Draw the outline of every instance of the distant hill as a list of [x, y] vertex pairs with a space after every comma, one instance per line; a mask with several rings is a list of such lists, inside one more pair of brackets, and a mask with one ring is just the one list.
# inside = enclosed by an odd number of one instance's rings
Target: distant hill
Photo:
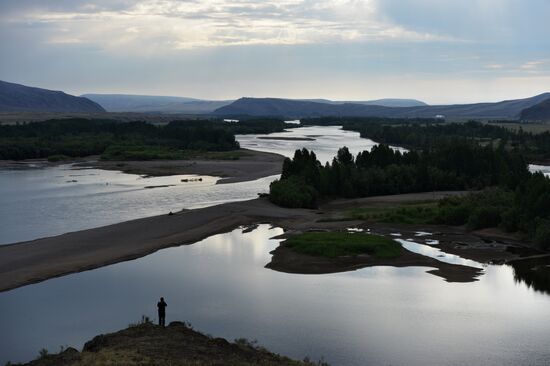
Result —
[[429, 105], [419, 100], [411, 99], [400, 99], [387, 98], [383, 99], [359, 102], [349, 101], [345, 103], [354, 103], [368, 105], [376, 105], [390, 107], [408, 107], [425, 106]]
[[397, 99], [387, 98], [385, 99], [372, 100], [364, 101], [335, 101], [324, 99], [297, 99], [300, 101], [307, 101], [320, 103], [333, 104], [351, 104], [374, 105], [390, 107], [406, 107], [425, 106], [429, 105], [419, 100], [411, 99]]
[[26, 86], [18, 84], [0, 81], [0, 111], [5, 112], [106, 112], [100, 105], [86, 98], [73, 96], [60, 91], [56, 91]]
[[336, 116], [363, 117], [420, 118], [430, 118], [440, 114], [447, 117], [462, 118], [513, 119], [519, 118], [522, 111], [537, 104], [550, 97], [550, 92], [530, 98], [505, 101], [494, 103], [480, 103], [474, 104], [401, 107], [391, 107], [375, 105], [368, 105], [357, 103], [347, 103], [339, 104], [311, 101], [305, 101], [271, 98], [242, 98], [229, 105], [217, 109], [214, 114], [220, 116], [272, 116], [296, 118], [305, 117]]
[[521, 113], [521, 119], [523, 120], [550, 121], [550, 98], [549, 98], [531, 107], [524, 109]]
[[99, 104], [109, 112], [129, 112], [152, 113], [169, 113], [192, 114], [208, 114], [219, 108], [229, 104], [234, 100], [220, 101], [214, 101], [183, 97], [163, 96], [132, 95], [120, 94], [84, 94], [83, 96]]

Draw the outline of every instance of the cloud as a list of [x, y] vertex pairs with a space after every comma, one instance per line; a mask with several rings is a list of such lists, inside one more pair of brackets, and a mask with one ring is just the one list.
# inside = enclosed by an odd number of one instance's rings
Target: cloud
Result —
[[550, 71], [550, 23], [545, 19], [550, 12], [550, 0], [265, 0], [134, 0], [0, 0], [0, 79], [79, 93], [95, 91], [152, 94], [171, 94], [223, 99], [245, 95], [295, 97], [327, 97], [335, 99], [362, 99], [403, 96], [442, 102], [480, 101], [535, 94], [547, 88]]
[[142, 0], [135, 2], [118, 1], [110, 5], [106, 1], [68, 3], [64, 6], [53, 7], [32, 1], [24, 11], [2, 17], [2, 22], [25, 24], [42, 24], [49, 28], [42, 35], [45, 43], [85, 43], [94, 44], [112, 52], [138, 52], [142, 53], [171, 52], [175, 50], [210, 47], [245, 45], [289, 45], [350, 42], [375, 42], [386, 41], [417, 42], [451, 40], [451, 38], [423, 31], [414, 31], [394, 23], [385, 21], [379, 16], [376, 2], [372, 0], [319, 0], [281, 0], [277, 1], [225, 0], [188, 1], [166, 0]]
[[536, 60], [532, 61], [529, 61], [525, 63], [520, 66], [520, 69], [528, 71], [533, 71], [537, 69], [548, 62], [547, 60]]

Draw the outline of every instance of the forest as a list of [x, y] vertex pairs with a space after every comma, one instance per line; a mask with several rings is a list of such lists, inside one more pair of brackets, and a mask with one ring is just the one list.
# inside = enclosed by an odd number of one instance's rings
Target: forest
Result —
[[452, 141], [463, 140], [483, 144], [502, 145], [508, 149], [516, 149], [522, 152], [526, 157], [537, 160], [550, 158], [550, 132], [536, 133], [525, 132], [521, 127], [517, 132], [497, 125], [485, 124], [475, 121], [470, 121], [465, 123], [427, 124], [410, 123], [395, 125], [380, 123], [354, 123], [348, 122], [343, 125], [344, 129], [359, 132], [361, 136], [378, 142], [416, 148], [428, 149], [447, 144]]
[[16, 160], [40, 158], [48, 158], [52, 160], [99, 155], [108, 160], [131, 160], [176, 159], [185, 158], [187, 150], [200, 151], [226, 151], [238, 149], [239, 145], [235, 138], [235, 134], [266, 133], [282, 131], [286, 125], [282, 120], [262, 119], [250, 120], [237, 123], [227, 123], [217, 120], [197, 120], [175, 121], [159, 126], [144, 122], [121, 122], [112, 120], [71, 118], [73, 119], [59, 119], [16, 125], [0, 125], [0, 160]]
[[[477, 228], [500, 226], [509, 231], [519, 231], [527, 233], [540, 247], [550, 248], [550, 180], [540, 173], [533, 174], [528, 171], [527, 164], [519, 151], [509, 151], [503, 147], [482, 146], [464, 141], [454, 141], [433, 149], [401, 153], [383, 144], [376, 146], [370, 151], [364, 151], [354, 157], [346, 147], [341, 148], [331, 163], [321, 166], [314, 153], [304, 149], [296, 151], [293, 159], [285, 159], [281, 179], [273, 182], [270, 187], [270, 199], [273, 203], [286, 207], [316, 208], [320, 200], [341, 197], [350, 198], [418, 192], [457, 190], [482, 191], [474, 198], [455, 198], [442, 201], [439, 222], [447, 224], [460, 225], [470, 222]], [[497, 195], [489, 188], [498, 187]]]
[[517, 131], [489, 123], [482, 123], [478, 121], [469, 121], [465, 123], [443, 123], [435, 119], [411, 119], [367, 117], [359, 118], [338, 117], [332, 118], [311, 118], [302, 120], [302, 124], [309, 125], [341, 125], [342, 129], [359, 132], [362, 137], [371, 139], [378, 142], [416, 149], [429, 149], [455, 141], [467, 141], [482, 144], [503, 145], [508, 149], [519, 149], [529, 160], [545, 160], [550, 159], [550, 132], [534, 133], [525, 131], [520, 127]]

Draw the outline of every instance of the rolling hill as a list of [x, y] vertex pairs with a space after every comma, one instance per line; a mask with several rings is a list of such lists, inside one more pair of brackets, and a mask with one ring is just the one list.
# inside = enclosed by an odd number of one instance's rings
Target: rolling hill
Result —
[[531, 121], [550, 121], [550, 97], [540, 103], [528, 108], [524, 109], [521, 114], [521, 119]]
[[[234, 102], [234, 100], [206, 100], [184, 97], [113, 94], [85, 94], [81, 97], [85, 97], [99, 104], [109, 112], [124, 112], [182, 114], [209, 114], [220, 108], [228, 105]], [[295, 101], [310, 102], [337, 105], [348, 104], [375, 105], [391, 107], [402, 107], [425, 106], [427, 105], [420, 101], [412, 99], [383, 99], [367, 101], [335, 101], [324, 99], [299, 99]]]
[[406, 107], [390, 107], [352, 103], [335, 104], [312, 101], [305, 101], [271, 98], [242, 98], [229, 105], [220, 108], [215, 111], [215, 115], [227, 117], [234, 116], [275, 116], [291, 118], [331, 116], [366, 117], [415, 118], [430, 118], [440, 114], [447, 117], [462, 118], [513, 119], [519, 118], [523, 110], [550, 98], [550, 92], [533, 97], [522, 99], [504, 101], [495, 103], [484, 103], [453, 105], [422, 106]]
[[150, 113], [208, 114], [219, 108], [229, 104], [234, 100], [220, 101], [203, 100], [185, 97], [161, 96], [136, 95], [118, 94], [85, 94], [81, 97], [85, 97], [99, 104], [109, 112], [127, 112]]
[[0, 112], [77, 112], [81, 113], [102, 112], [106, 112], [100, 105], [86, 98], [70, 95], [63, 92], [33, 87], [2, 81], [0, 81]]

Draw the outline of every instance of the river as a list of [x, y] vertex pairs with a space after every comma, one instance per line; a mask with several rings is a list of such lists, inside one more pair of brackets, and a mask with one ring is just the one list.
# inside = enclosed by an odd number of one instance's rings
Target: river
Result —
[[[334, 365], [456, 365], [462, 364], [505, 365], [547, 365], [550, 359], [548, 344], [550, 337], [550, 290], [543, 286], [528, 286], [511, 266], [486, 266], [440, 252], [435, 245], [424, 245], [421, 238], [403, 238], [402, 245], [414, 251], [446, 261], [484, 267], [484, 273], [476, 283], [449, 283], [426, 272], [426, 268], [375, 267], [340, 274], [302, 275], [280, 273], [264, 268], [279, 241], [271, 238], [282, 233], [282, 229], [261, 225], [250, 233], [240, 229], [214, 236], [189, 246], [165, 249], [139, 259], [62, 277], [0, 293], [0, 325], [3, 331], [0, 341], [0, 363], [30, 360], [44, 347], [53, 352], [66, 345], [78, 347], [95, 335], [120, 329], [146, 315], [154, 316], [157, 297], [164, 296], [168, 303], [168, 320], [186, 320], [199, 330], [229, 339], [247, 337], [274, 351], [296, 358], [322, 358]], [[202, 182], [181, 183], [183, 176], [146, 178], [130, 174], [92, 169], [81, 170], [69, 165], [55, 167], [0, 171], [0, 243], [9, 243], [178, 210], [255, 197], [258, 192], [265, 191], [273, 177], [243, 183], [215, 185], [216, 178], [204, 176]], [[374, 142], [359, 138], [359, 134], [332, 127], [308, 127], [274, 135], [316, 138], [312, 141], [259, 139], [255, 136], [238, 136], [242, 146], [291, 156], [296, 148], [302, 146], [315, 150], [322, 161], [329, 161], [340, 146], [347, 145], [353, 153], [373, 147]], [[172, 187], [149, 189], [144, 187], [162, 184], [176, 184]]]

